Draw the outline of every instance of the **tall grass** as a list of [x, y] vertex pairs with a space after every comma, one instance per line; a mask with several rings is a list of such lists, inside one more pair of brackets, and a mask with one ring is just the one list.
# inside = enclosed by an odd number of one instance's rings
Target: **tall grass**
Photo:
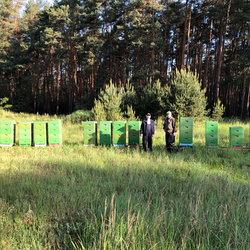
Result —
[[[123, 148], [87, 147], [83, 146], [81, 124], [63, 123], [64, 146], [56, 148], [23, 148], [18, 146], [11, 148], [0, 148], [0, 249], [7, 249], [249, 249], [250, 210], [250, 156], [248, 150], [219, 149], [207, 148], [203, 145], [203, 123], [195, 123], [194, 146], [192, 150], [187, 149], [180, 152], [176, 145], [174, 154], [167, 154], [164, 145], [164, 137], [161, 126], [157, 127], [152, 153], [141, 152], [139, 148]], [[225, 136], [224, 144], [227, 148], [227, 132], [233, 123], [225, 122], [220, 127], [222, 136], [220, 140]], [[239, 125], [248, 126], [239, 122]], [[14, 117], [18, 121], [20, 117]]]

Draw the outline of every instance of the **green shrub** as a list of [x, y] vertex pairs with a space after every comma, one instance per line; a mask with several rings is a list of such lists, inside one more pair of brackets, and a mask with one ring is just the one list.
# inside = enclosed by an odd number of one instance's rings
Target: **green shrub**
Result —
[[99, 100], [95, 100], [95, 105], [93, 109], [92, 110], [94, 118], [97, 121], [102, 121], [106, 120], [106, 112], [105, 112], [103, 103]]
[[93, 113], [91, 111], [87, 110], [78, 110], [76, 111], [71, 114], [64, 117], [63, 120], [67, 122], [74, 123], [81, 123], [82, 121], [93, 120]]
[[99, 94], [97, 99], [95, 99], [95, 105], [92, 110], [94, 118], [97, 121], [105, 120], [112, 121], [117, 121], [127, 119], [135, 119], [135, 113], [131, 105], [136, 103], [136, 95], [134, 89], [128, 84], [125, 90], [122, 86], [116, 87], [111, 81], [110, 84], [106, 86], [105, 90], [101, 90], [100, 94]]
[[111, 121], [116, 120], [120, 120], [122, 119], [121, 108], [120, 108], [122, 100], [122, 96], [124, 92], [124, 88], [120, 87], [116, 87], [111, 81], [110, 84], [106, 86], [105, 90], [101, 90], [98, 96], [98, 99], [95, 99], [95, 105], [93, 109], [92, 108], [93, 115], [94, 113], [95, 120], [99, 121], [100, 120], [107, 120]]
[[4, 109], [8, 109], [12, 107], [12, 105], [6, 103], [10, 100], [6, 97], [3, 98], [0, 98], [0, 114]]
[[129, 121], [133, 121], [140, 120], [138, 119], [140, 118], [136, 117], [135, 112], [132, 107], [133, 106], [129, 106], [128, 104], [127, 109], [127, 110], [128, 111], [124, 112], [124, 117], [127, 118], [125, 119]]
[[170, 92], [169, 86], [165, 85], [166, 86], [162, 86], [160, 81], [158, 79], [157, 81], [152, 83], [151, 81], [145, 86], [143, 88], [140, 95], [140, 103], [138, 107], [137, 113], [139, 114], [141, 118], [145, 117], [146, 113], [150, 112], [152, 116], [153, 119], [157, 119], [160, 116], [166, 113], [170, 106], [169, 97], [169, 90]]
[[214, 106], [213, 112], [212, 114], [212, 118], [218, 121], [223, 119], [222, 118], [222, 117], [225, 111], [225, 107], [224, 106], [219, 99], [218, 99], [217, 103]]
[[198, 80], [196, 75], [189, 71], [183, 70], [180, 71], [176, 70], [170, 79], [170, 109], [173, 113], [175, 117], [179, 116], [182, 117], [186, 117], [190, 116], [194, 117], [201, 118], [207, 115], [209, 111], [206, 110], [207, 102], [205, 95], [206, 89], [201, 90], [201, 84]]
[[123, 94], [122, 92], [121, 108], [121, 112], [125, 114], [125, 117], [127, 117], [128, 111], [128, 107], [132, 110], [135, 115], [135, 110], [138, 105], [138, 97], [136, 92], [133, 86], [129, 83], [128, 83], [125, 88]]

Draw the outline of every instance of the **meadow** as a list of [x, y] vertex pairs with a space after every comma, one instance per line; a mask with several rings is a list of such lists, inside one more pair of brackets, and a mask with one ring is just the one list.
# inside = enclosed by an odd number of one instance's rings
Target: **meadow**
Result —
[[[205, 148], [205, 121], [194, 122], [194, 148], [180, 151], [178, 147], [178, 132], [173, 154], [169, 154], [165, 148], [161, 121], [159, 120], [156, 127], [156, 132], [153, 143], [153, 152], [142, 152], [140, 148], [88, 147], [83, 145], [82, 123], [63, 122], [63, 145], [59, 147], [36, 148], [15, 146], [11, 148], [0, 147], [0, 249], [139, 249], [250, 249], [250, 150], [237, 150], [229, 148], [229, 126], [244, 126], [245, 135], [244, 148], [249, 148], [249, 122], [242, 122], [238, 120], [225, 120], [219, 123], [219, 140], [220, 148]], [[31, 121], [53, 119], [53, 117], [23, 114], [5, 114], [4, 119], [12, 119], [18, 121], [27, 120]]]

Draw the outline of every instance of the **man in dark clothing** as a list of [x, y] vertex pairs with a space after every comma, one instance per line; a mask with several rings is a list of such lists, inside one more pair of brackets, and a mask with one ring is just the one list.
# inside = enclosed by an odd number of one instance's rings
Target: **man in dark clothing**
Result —
[[146, 118], [146, 119], [142, 121], [140, 132], [141, 136], [143, 136], [143, 147], [144, 151], [147, 151], [146, 148], [148, 142], [148, 147], [151, 152], [152, 150], [152, 137], [154, 137], [155, 128], [154, 126], [154, 122], [151, 118], [151, 117], [150, 113], [147, 113]]
[[163, 128], [165, 132], [166, 146], [168, 151], [171, 152], [173, 151], [173, 143], [175, 140], [175, 133], [177, 132], [176, 128], [175, 119], [172, 117], [170, 116], [172, 115], [170, 111], [168, 111], [167, 114], [167, 118], [165, 119], [164, 126]]

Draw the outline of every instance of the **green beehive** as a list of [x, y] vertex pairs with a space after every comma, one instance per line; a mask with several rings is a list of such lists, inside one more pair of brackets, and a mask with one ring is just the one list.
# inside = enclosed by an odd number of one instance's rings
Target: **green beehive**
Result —
[[206, 135], [218, 135], [218, 122], [216, 121], [206, 121], [205, 130]]
[[210, 147], [214, 146], [214, 147], [218, 146], [218, 135], [205, 135], [206, 146], [210, 146]]
[[19, 146], [31, 146], [32, 144], [32, 122], [27, 122], [23, 121], [25, 122], [19, 122], [18, 126], [19, 130]]
[[9, 121], [0, 121], [0, 146], [9, 146], [9, 147], [14, 145], [15, 141], [15, 121], [11, 121], [13, 120]]
[[33, 125], [33, 132], [34, 146], [37, 147], [45, 147], [47, 144], [47, 122], [43, 121], [35, 121]]
[[205, 140], [206, 146], [213, 147], [217, 147], [218, 145], [218, 122], [216, 121], [206, 121], [205, 130]]
[[126, 122], [124, 121], [114, 121], [113, 126], [113, 134], [125, 134], [126, 132]]
[[238, 127], [234, 126], [236, 127], [231, 127], [229, 128], [230, 140], [230, 146], [233, 147], [243, 147], [243, 143], [244, 137], [243, 127]]
[[112, 127], [112, 121], [100, 121], [100, 145], [102, 145], [111, 146], [111, 142], [112, 138], [111, 139]]
[[96, 145], [97, 143], [97, 122], [95, 121], [85, 121], [84, 123], [83, 121], [83, 125], [84, 141], [84, 145]]
[[140, 145], [141, 140], [140, 133], [140, 129], [141, 125], [140, 121], [129, 121], [128, 126], [128, 145]]
[[61, 120], [57, 120], [55, 121], [48, 121], [48, 134], [60, 134], [62, 133], [62, 129]]
[[95, 121], [86, 121], [82, 124], [84, 125], [84, 130], [87, 130], [88, 129], [96, 131], [97, 126], [97, 122]]
[[243, 135], [244, 134], [243, 131], [243, 127], [230, 127], [230, 135]]
[[62, 143], [62, 131], [61, 120], [57, 120], [55, 121], [48, 121], [48, 144], [51, 146], [57, 145], [61, 145]]
[[42, 130], [46, 130], [47, 125], [46, 127], [47, 122], [45, 121], [35, 121], [33, 125], [33, 129], [36, 130], [40, 130], [38, 129]]
[[125, 146], [126, 142], [126, 122], [124, 121], [114, 121], [113, 126], [113, 146]]
[[133, 131], [140, 131], [141, 124], [140, 121], [129, 121], [128, 125], [128, 129], [130, 132]]
[[180, 137], [180, 144], [192, 144], [193, 142], [193, 138], [191, 137]]
[[190, 146], [191, 145], [193, 144], [193, 118], [191, 117], [180, 117], [180, 134], [179, 141], [180, 145], [185, 146], [186, 144]]
[[116, 146], [125, 146], [126, 140], [126, 135], [120, 134], [114, 134], [113, 137], [113, 145]]
[[96, 136], [95, 136], [91, 134], [87, 134], [85, 135], [84, 136], [84, 145], [96, 145]]
[[192, 130], [188, 129], [190, 130], [180, 129], [180, 137], [193, 137], [193, 130]]
[[62, 134], [48, 134], [48, 143], [50, 146], [57, 145], [61, 145], [62, 143]]
[[193, 117], [180, 117], [180, 126], [186, 126], [193, 127]]
[[126, 139], [126, 135], [124, 134], [113, 134], [113, 139], [124, 139], [125, 140]]

